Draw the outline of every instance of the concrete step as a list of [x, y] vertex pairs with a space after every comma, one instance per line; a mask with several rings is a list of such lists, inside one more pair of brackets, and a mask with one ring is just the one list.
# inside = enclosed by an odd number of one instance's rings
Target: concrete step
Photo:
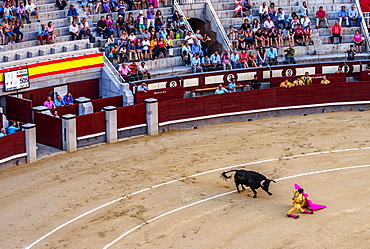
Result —
[[184, 66], [172, 66], [174, 67], [158, 69], [150, 70], [150, 72], [152, 76], [152, 78], [159, 78], [172, 76], [179, 75], [183, 75], [188, 74], [193, 72], [191, 68], [192, 67]]

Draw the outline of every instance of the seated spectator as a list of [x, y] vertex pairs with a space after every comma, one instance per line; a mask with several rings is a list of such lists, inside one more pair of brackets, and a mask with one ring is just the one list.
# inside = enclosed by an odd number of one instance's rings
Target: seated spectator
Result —
[[8, 3], [7, 4], [6, 2], [5, 7], [3, 11], [3, 14], [5, 23], [9, 22], [9, 21], [14, 19], [14, 15], [12, 10], [12, 6]]
[[74, 101], [74, 99], [72, 95], [70, 95], [72, 94], [68, 92], [63, 98], [64, 101], [66, 105], [73, 105]]
[[141, 39], [139, 38], [138, 37], [135, 47], [136, 45], [136, 50], [137, 56], [139, 61], [143, 61], [144, 59], [143, 48], [144, 46]]
[[205, 33], [204, 33], [202, 37], [201, 44], [202, 49], [203, 53], [203, 55], [210, 55], [208, 54], [209, 48], [209, 44], [212, 39]]
[[249, 11], [249, 16], [251, 19], [252, 15], [252, 4], [251, 0], [243, 0], [242, 3], [243, 11]]
[[121, 46], [118, 54], [119, 56], [119, 63], [121, 64], [123, 62], [129, 62], [128, 57], [127, 53], [128, 54], [127, 48], [126, 46]]
[[129, 16], [126, 19], [126, 29], [128, 34], [131, 34], [131, 32], [135, 32], [135, 25], [134, 27], [135, 20], [133, 16], [133, 13], [131, 12], [129, 12]]
[[209, 55], [205, 55], [202, 59], [202, 61], [201, 59], [203, 71], [209, 71], [211, 69], [212, 65], [209, 57], [207, 56]]
[[313, 83], [312, 78], [313, 77], [309, 76], [309, 72], [305, 72], [305, 75], [301, 77], [302, 82], [303, 80], [304, 85], [311, 85]]
[[[173, 41], [170, 37], [170, 34], [169, 36], [168, 34], [165, 40], [165, 47], [168, 52], [168, 56], [170, 57], [173, 57], [174, 56], [173, 45]], [[203, 51], [200, 52], [203, 53]]]
[[210, 57], [211, 62], [213, 67], [213, 70], [219, 70], [221, 66], [221, 58], [217, 49]]
[[117, 43], [116, 42], [110, 51], [108, 57], [110, 60], [111, 61], [113, 62], [113, 60], [117, 60], [118, 62], [119, 56], [118, 57], [119, 52], [119, 48]]
[[305, 84], [303, 81], [303, 79], [302, 81], [300, 77], [297, 77], [297, 79], [293, 81], [293, 85], [296, 86], [304, 86]]
[[248, 63], [248, 55], [246, 51], [247, 50], [242, 50], [239, 56], [240, 57], [239, 61], [243, 66], [243, 68], [249, 68]]
[[254, 75], [254, 79], [250, 81], [249, 85], [251, 90], [256, 90], [260, 89], [261, 85], [261, 82], [259, 80], [257, 75]]
[[294, 36], [295, 42], [299, 44], [300, 45], [305, 45], [305, 42], [304, 44], [303, 39], [304, 29], [303, 29], [301, 24], [299, 24], [297, 28], [296, 28], [294, 32], [295, 32]]
[[300, 22], [297, 15], [295, 16], [294, 16], [290, 24], [291, 24], [291, 28], [295, 30], [298, 26], [300, 23]]
[[353, 35], [353, 40], [356, 46], [356, 50], [360, 53], [362, 53], [362, 45], [364, 38], [359, 32], [359, 30], [356, 30], [354, 36]]
[[20, 123], [18, 122], [12, 122], [10, 126], [7, 129], [7, 133], [8, 135], [13, 134], [19, 131], [20, 131]]
[[165, 22], [165, 27], [167, 34], [169, 34], [171, 39], [174, 39], [175, 37], [175, 35], [174, 35], [176, 31], [176, 29], [172, 20], [170, 17], [168, 17], [166, 23]]
[[150, 75], [147, 65], [146, 66], [145, 62], [141, 62], [141, 63], [138, 67], [138, 72], [139, 80], [145, 79], [143, 78], [146, 77], [147, 79], [151, 79], [151, 75]]
[[191, 48], [188, 43], [184, 43], [186, 44], [182, 47], [182, 58], [184, 62], [185, 60], [185, 65], [188, 66], [190, 66], [191, 62], [190, 63], [192, 55]]
[[294, 86], [291, 82], [288, 81], [288, 79], [285, 79], [284, 82], [283, 81], [280, 85], [281, 88], [290, 88]]
[[264, 30], [268, 30], [272, 28], [273, 26], [274, 28], [274, 23], [271, 18], [272, 17], [268, 16], [266, 21], [264, 22], [263, 27], [266, 29]]
[[119, 38], [121, 35], [124, 30], [125, 32], [126, 23], [122, 15], [119, 15], [117, 21], [116, 20], [116, 25], [117, 37]]
[[328, 24], [327, 15], [324, 9], [323, 10], [323, 6], [320, 6], [318, 11], [316, 13], [316, 29], [320, 28], [319, 27], [319, 23], [320, 21], [324, 21], [325, 23], [325, 28], [328, 28]]
[[300, 16], [303, 17], [304, 15], [308, 15], [309, 13], [309, 9], [306, 2], [303, 2], [300, 8]]
[[58, 10], [63, 10], [67, 5], [68, 4], [68, 0], [56, 0], [56, 6], [60, 9]]
[[159, 31], [158, 34], [160, 39], [162, 37], [163, 39], [167, 39], [166, 38], [168, 34], [165, 28], [165, 26], [162, 26]]
[[135, 32], [131, 32], [128, 37], [129, 41], [130, 42], [134, 42], [136, 44], [138, 37], [133, 33]]
[[233, 27], [233, 25], [230, 25], [229, 28], [228, 32], [227, 30], [227, 35], [230, 41], [232, 46], [234, 45], [235, 50], [238, 46], [237, 45], [238, 39], [237, 41], [238, 30]]
[[140, 10], [141, 8], [141, 0], [134, 0], [134, 6], [136, 10]]
[[46, 101], [44, 102], [44, 106], [49, 108], [50, 109], [55, 109], [55, 105], [50, 96], [48, 96]]
[[258, 48], [259, 46], [260, 43], [260, 46], [264, 47], [265, 46], [264, 39], [263, 35], [262, 30], [258, 29], [254, 36], [255, 38], [255, 48]]
[[266, 2], [263, 2], [261, 6], [259, 8], [259, 14], [260, 20], [260, 24], [262, 24], [263, 20], [267, 18], [269, 16], [268, 13], [268, 8], [266, 4]]
[[237, 32], [236, 45], [237, 49], [242, 50], [246, 49], [246, 43], [245, 34], [242, 29], [239, 29], [238, 34]]
[[102, 5], [104, 14], [105, 13], [111, 13], [110, 2], [109, 0], [102, 0]]
[[255, 49], [254, 48], [254, 37], [253, 32], [249, 29], [251, 28], [247, 28], [247, 30], [245, 32], [245, 39], [246, 47], [244, 48], [251, 50]]
[[109, 36], [114, 34], [114, 30], [113, 27], [114, 23], [113, 20], [112, 20], [110, 15], [107, 15], [105, 20], [106, 24], [107, 35]]
[[237, 88], [237, 87], [241, 87], [241, 85], [237, 85], [236, 82], [236, 80], [233, 76], [230, 81], [228, 87], [229, 92], [236, 92]]
[[311, 22], [309, 18], [308, 19], [307, 15], [304, 15], [302, 19], [301, 17], [300, 24], [301, 24], [303, 29], [304, 29], [308, 26], [311, 26]]
[[277, 62], [278, 57], [277, 50], [272, 46], [270, 46], [270, 47], [267, 51], [266, 55], [268, 62], [269, 65], [276, 65], [278, 64], [278, 60]]
[[197, 40], [197, 39], [190, 30], [187, 35], [186, 35], [184, 39], [185, 39], [185, 42], [187, 42], [191, 48], [193, 45], [195, 40]]
[[72, 40], [75, 40], [80, 38], [80, 30], [78, 26], [75, 21], [72, 21], [72, 23], [69, 27], [69, 32], [72, 37]]
[[284, 42], [284, 32], [280, 27], [277, 32], [277, 48], [283, 48]]
[[257, 51], [257, 62], [259, 67], [266, 66], [270, 65], [268, 63], [267, 53], [264, 47], [261, 46]]
[[149, 52], [150, 42], [146, 36], [142, 42], [143, 48], [142, 47], [143, 53], [144, 60], [148, 60], [149, 58]]
[[177, 30], [181, 32], [181, 37], [184, 37], [184, 35], [187, 31], [187, 29], [185, 21], [183, 16], [180, 16], [180, 18], [177, 22]]
[[222, 85], [223, 84], [219, 84], [218, 88], [215, 90], [215, 94], [229, 93], [229, 91], [225, 89]]
[[288, 41], [288, 44], [294, 46], [294, 43], [295, 31], [291, 28], [288, 33], [287, 37]]
[[0, 133], [0, 137], [3, 137], [7, 135], [5, 128], [1, 128]]
[[199, 55], [200, 54], [196, 54], [195, 57], [193, 57], [191, 66], [193, 70], [193, 73], [197, 73], [197, 70], [200, 70], [198, 71], [203, 72], [202, 66], [201, 65], [201, 61]]
[[55, 101], [54, 100], [54, 105], [57, 107], [62, 107], [67, 104], [65, 102], [60, 95], [57, 95]]
[[234, 11], [234, 15], [235, 19], [237, 17], [242, 17], [242, 11], [243, 9], [242, 4], [242, 0], [236, 0], [235, 2]]
[[257, 19], [254, 19], [251, 26], [251, 30], [254, 32], [257, 32], [260, 28], [260, 24]]
[[291, 63], [296, 64], [296, 61], [294, 57], [295, 55], [295, 48], [294, 50], [292, 43], [291, 45], [290, 43], [289, 48], [285, 49], [284, 52], [286, 52], [285, 59], [285, 64], [287, 64]]
[[5, 23], [3, 28], [4, 32], [4, 37], [7, 37], [8, 43], [9, 44], [14, 44], [16, 39], [16, 34], [12, 31], [14, 31], [13, 21], [11, 20], [10, 19], [6, 25]]
[[323, 84], [328, 85], [326, 84], [330, 84], [330, 82], [326, 77], [324, 74], [323, 78], [320, 83]]
[[356, 26], [360, 26], [362, 18], [359, 14], [357, 10], [355, 5], [352, 5], [350, 9], [349, 8], [347, 15], [348, 13], [349, 24], [350, 28], [352, 26], [351, 21], [356, 21]]
[[128, 82], [130, 77], [130, 70], [128, 66], [126, 65], [127, 64], [123, 62], [120, 66], [118, 70], [120, 74], [123, 78], [126, 81], [124, 82]]
[[53, 117], [58, 118], [60, 118], [58, 114], [57, 110], [55, 110], [51, 112]]
[[237, 50], [233, 50], [235, 51], [231, 54], [230, 58], [230, 62], [234, 70], [235, 69], [237, 68], [238, 65], [239, 68], [243, 68], [243, 66], [241, 62], [240, 61], [240, 57]]
[[334, 73], [345, 73], [342, 68], [342, 66], [338, 66], [338, 68], [336, 72]]
[[87, 39], [85, 38], [89, 37], [89, 41], [92, 42], [93, 42], [93, 36], [90, 29], [89, 30], [89, 25], [86, 19], [87, 18], [83, 18], [80, 24], [80, 28], [79, 26], [80, 32], [80, 38], [83, 39], [81, 38]]
[[150, 45], [150, 55], [151, 59], [156, 59], [158, 58], [160, 53], [158, 43], [158, 41], [156, 37], [153, 37], [155, 38], [151, 40]]
[[97, 23], [97, 29], [96, 29], [99, 36], [103, 36], [104, 39], [108, 37], [107, 32], [105, 20], [104, 16], [101, 16], [100, 20]]
[[330, 35], [329, 40], [332, 42], [330, 43], [334, 43], [334, 37], [338, 37], [339, 39], [339, 43], [342, 43], [342, 28], [338, 21], [336, 21], [334, 25], [330, 28]]
[[230, 60], [231, 58], [229, 53], [227, 49], [224, 49], [224, 52], [222, 53], [221, 60], [222, 65], [224, 70], [227, 70], [227, 68], [232, 69], [232, 66]]
[[340, 11], [338, 13], [339, 25], [343, 25], [342, 24], [343, 19], [348, 27], [349, 25], [349, 21], [347, 12], [345, 8], [345, 6], [342, 6]]
[[256, 61], [256, 57], [253, 51], [250, 51], [249, 55], [248, 56], [248, 64], [252, 66], [253, 67], [257, 67]]
[[147, 93], [148, 89], [147, 84], [143, 82], [142, 84], [137, 87], [137, 91]]
[[16, 42], [23, 42], [23, 31], [22, 33], [20, 29], [25, 27], [24, 26], [20, 19], [18, 18], [15, 19], [15, 20], [13, 31], [16, 35], [15, 43]]
[[77, 22], [80, 23], [79, 12], [78, 14], [77, 10], [74, 5], [71, 5], [69, 9], [68, 8], [68, 13], [67, 15], [69, 18], [71, 24], [74, 20], [75, 19], [77, 19]]
[[128, 67], [129, 67], [130, 71], [130, 81], [136, 81], [138, 78], [138, 66], [134, 60]]
[[39, 21], [40, 23], [38, 10], [35, 4], [31, 2], [33, 1], [32, 0], [28, 0], [26, 5], [25, 7], [29, 17], [32, 16], [36, 16], [37, 20], [38, 23]]
[[165, 45], [164, 38], [162, 37], [160, 37], [157, 44], [159, 53], [158, 58], [161, 53], [162, 53], [164, 58], [167, 58]]
[[312, 31], [310, 27], [311, 26], [307, 26], [304, 30], [303, 35], [303, 43], [306, 45], [313, 45], [312, 35]]
[[355, 55], [357, 55], [357, 53], [355, 49], [354, 51], [354, 46], [351, 44], [349, 49], [344, 52], [347, 53], [347, 60], [353, 60], [355, 59]]
[[54, 30], [53, 24], [50, 20], [48, 23], [48, 26], [46, 28], [48, 32], [48, 35], [50, 43], [54, 43], [56, 39], [56, 36]]
[[45, 40], [47, 45], [49, 42], [49, 36], [47, 28], [46, 29], [45, 24], [41, 24], [41, 26], [38, 30], [37, 37], [40, 42], [41, 45], [43, 45], [43, 40]]
[[132, 41], [131, 41], [128, 46], [127, 48], [129, 56], [129, 61], [132, 62], [137, 60], [137, 55], [135, 43]]
[[16, 10], [16, 14], [18, 18], [22, 21], [22, 17], [27, 23], [31, 23], [29, 19], [29, 16], [27, 11], [25, 7], [24, 8], [24, 3], [22, 2], [20, 2], [19, 5]]
[[274, 21], [276, 12], [275, 8], [275, 4], [272, 2], [271, 2], [269, 7], [268, 8], [268, 13], [272, 21]]
[[[285, 13], [282, 8], [278, 8], [278, 12], [276, 13], [277, 19], [275, 25], [278, 28], [286, 29], [285, 28], [286, 23], [285, 18]], [[282, 25], [282, 26], [279, 25], [283, 24]]]
[[276, 32], [275, 27], [272, 27], [272, 28], [268, 30], [268, 32], [269, 42], [267, 42], [271, 45], [269, 46], [273, 46], [273, 42], [275, 42], [276, 46], [278, 46], [278, 36]]

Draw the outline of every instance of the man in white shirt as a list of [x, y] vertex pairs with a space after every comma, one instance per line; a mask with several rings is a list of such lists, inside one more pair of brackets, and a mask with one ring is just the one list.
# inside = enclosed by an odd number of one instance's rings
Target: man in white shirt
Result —
[[306, 27], [311, 25], [311, 21], [310, 20], [307, 16], [308, 15], [303, 15], [303, 18], [301, 18], [300, 22], [302, 26], [303, 29], [306, 29]]
[[138, 67], [138, 76], [139, 80], [142, 80], [145, 76], [149, 79], [151, 79], [151, 78], [147, 65], [146, 66], [145, 62], [141, 62], [141, 63]]
[[260, 23], [262, 24], [263, 20], [264, 19], [268, 17], [269, 16], [268, 13], [268, 8], [266, 4], [266, 2], [263, 2], [261, 6], [259, 8]]
[[29, 16], [36, 16], [37, 20], [37, 22], [40, 22], [39, 18], [39, 14], [36, 6], [33, 2], [32, 4], [32, 0], [28, 0], [26, 5], [25, 8], [28, 13]]
[[78, 26], [74, 20], [71, 25], [69, 27], [69, 31], [72, 37], [72, 40], [74, 40], [80, 37], [80, 30]]

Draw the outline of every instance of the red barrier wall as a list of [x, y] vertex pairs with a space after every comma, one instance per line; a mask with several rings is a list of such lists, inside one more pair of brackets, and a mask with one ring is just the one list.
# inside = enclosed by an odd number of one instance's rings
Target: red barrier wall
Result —
[[117, 108], [117, 124], [118, 128], [123, 128], [146, 123], [145, 109], [145, 105], [146, 104], [143, 103], [139, 104]]
[[76, 123], [77, 137], [79, 137], [98, 133], [103, 132], [105, 132], [105, 113], [106, 112], [102, 111], [101, 112], [97, 112], [89, 114], [78, 116], [76, 118]]
[[99, 79], [91, 79], [93, 80], [89, 80], [72, 83], [68, 85], [68, 92], [69, 92], [76, 98], [80, 97], [84, 97], [92, 99], [96, 99], [99, 98]]
[[[321, 74], [309, 75], [311, 76], [313, 80], [313, 84], [320, 84], [322, 79], [324, 75], [326, 75], [327, 79], [331, 81], [331, 83], [339, 83], [346, 82], [346, 74], [344, 73], [330, 73], [332, 74]], [[279, 87], [282, 82], [286, 79], [288, 79], [290, 83], [291, 82], [292, 82], [298, 78], [298, 76], [287, 76], [285, 77], [276, 77], [270, 78], [270, 87]]]
[[91, 104], [92, 102], [94, 112], [96, 112], [101, 111], [104, 107], [109, 106], [122, 107], [123, 103], [123, 101], [122, 96], [116, 96], [107, 98], [100, 99], [96, 99], [91, 101]]
[[20, 131], [3, 137], [0, 137], [0, 160], [8, 157], [26, 152], [25, 148], [25, 144], [24, 131]]
[[292, 88], [288, 89], [282, 88], [274, 88], [224, 94], [214, 95], [167, 101], [158, 103], [159, 107], [159, 122], [190, 118], [200, 116], [225, 113], [270, 108], [288, 106], [303, 105], [324, 103], [354, 101], [370, 100], [370, 82], [348, 82], [348, 83], [321, 85], [312, 85]]
[[43, 144], [60, 149], [62, 149], [62, 119], [53, 117], [53, 116], [35, 112], [34, 115], [34, 122], [36, 126], [36, 141]]
[[32, 101], [33, 106], [43, 106], [43, 105], [49, 95], [52, 99], [53, 101], [54, 97], [54, 87], [46, 87], [44, 88], [33, 90], [27, 91], [23, 93], [23, 98], [27, 99]]
[[15, 97], [11, 96], [7, 95], [9, 96], [6, 96], [6, 114], [8, 119], [22, 122], [27, 123], [31, 123], [32, 121], [32, 101], [25, 99]]
[[184, 92], [184, 88], [181, 86], [177, 87], [172, 87], [160, 89], [152, 90], [147, 91], [146, 93], [144, 92], [136, 92], [135, 97], [135, 103], [143, 103], [145, 99], [152, 98], [156, 98], [159, 102], [174, 99], [182, 99], [183, 97]]
[[78, 104], [74, 104], [72, 105], [68, 105], [61, 107], [57, 107], [56, 109], [58, 113], [58, 115], [61, 119], [63, 117], [61, 116], [68, 114], [72, 114], [77, 115], [78, 113]]

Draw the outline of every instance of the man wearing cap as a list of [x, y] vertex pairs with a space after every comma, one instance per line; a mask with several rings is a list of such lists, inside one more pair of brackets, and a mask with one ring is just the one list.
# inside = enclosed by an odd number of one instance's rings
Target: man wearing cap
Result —
[[119, 15], [117, 21], [116, 20], [116, 25], [117, 37], [121, 37], [120, 36], [123, 30], [124, 32], [125, 28], [125, 25], [126, 23], [122, 15]]
[[[37, 37], [40, 42], [41, 45], [43, 45], [43, 40], [45, 40], [47, 44], [48, 42], [49, 44], [49, 37], [47, 27], [46, 29], [45, 24], [41, 24], [41, 26], [38, 30]], [[77, 28], [78, 30], [78, 27]]]
[[322, 21], [326, 22], [325, 23], [325, 28], [328, 28], [328, 22], [326, 13], [324, 9], [323, 10], [323, 6], [320, 6], [318, 11], [316, 13], [316, 28], [317, 30], [319, 26], [319, 22]]
[[146, 27], [146, 25], [148, 21], [146, 17], [145, 18], [144, 14], [142, 10], [138, 12], [140, 13], [139, 14], [136, 19], [137, 19], [137, 22], [138, 28], [141, 34], [142, 33], [143, 33]]

